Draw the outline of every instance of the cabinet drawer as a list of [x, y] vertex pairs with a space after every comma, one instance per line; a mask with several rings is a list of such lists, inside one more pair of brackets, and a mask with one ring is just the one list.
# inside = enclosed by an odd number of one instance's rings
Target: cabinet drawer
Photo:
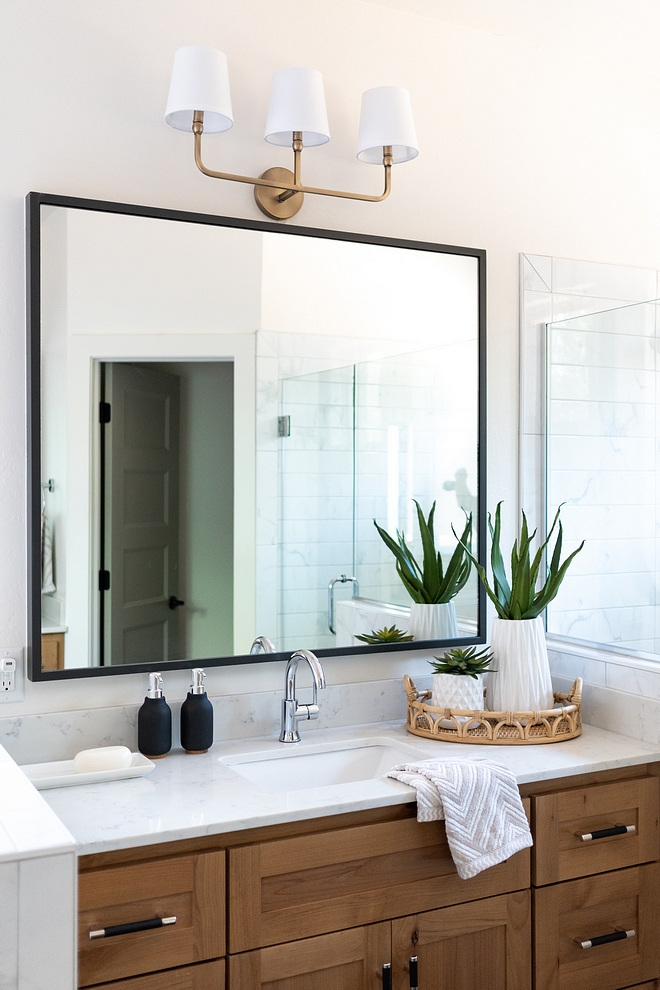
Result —
[[[660, 944], [657, 933], [660, 916], [658, 894], [660, 865], [652, 864], [555, 885], [534, 891], [535, 917], [535, 948], [536, 990], [612, 990], [650, 981], [660, 975]], [[634, 937], [583, 947], [582, 944], [619, 931], [635, 931]]]
[[283, 987], [287, 990], [307, 990], [318, 987], [324, 990], [382, 990], [383, 964], [391, 961], [391, 923], [384, 923], [343, 931], [260, 949], [228, 958], [228, 982], [230, 990], [259, 990]]
[[89, 990], [225, 990], [225, 959], [220, 959], [209, 962], [159, 972], [104, 984], [98, 987], [93, 987]]
[[[221, 851], [159, 860], [86, 872], [79, 876], [79, 985], [83, 986], [115, 980], [222, 956], [225, 951], [225, 852]], [[152, 919], [176, 917], [176, 924], [90, 940], [90, 932]]]
[[[537, 886], [658, 860], [658, 778], [650, 776], [611, 784], [594, 785], [533, 797], [532, 804], [535, 827], [535, 841], [532, 872], [533, 882]], [[629, 832], [598, 837], [598, 832], [618, 827], [631, 827]], [[581, 838], [594, 833], [597, 837], [585, 840]]]
[[350, 828], [231, 849], [229, 853], [229, 951], [233, 953], [381, 921], [398, 916], [525, 888], [529, 885], [529, 850], [525, 850], [469, 880], [459, 879], [448, 847], [443, 822], [421, 824], [411, 819]]

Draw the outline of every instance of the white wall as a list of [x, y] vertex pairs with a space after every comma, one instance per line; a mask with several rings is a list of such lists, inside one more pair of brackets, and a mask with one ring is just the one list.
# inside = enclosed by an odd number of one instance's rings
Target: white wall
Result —
[[[502, 497], [513, 512], [517, 483], [518, 343], [518, 251], [660, 268], [660, 187], [656, 179], [660, 150], [660, 88], [656, 59], [599, 61], [596, 53], [572, 54], [356, 0], [232, 0], [157, 0], [88, 2], [84, 0], [5, 0], [0, 11], [0, 91], [4, 95], [0, 208], [0, 476], [4, 501], [0, 515], [0, 638], [6, 647], [25, 643], [24, 315], [23, 198], [28, 189], [259, 218], [250, 187], [215, 182], [194, 171], [190, 138], [168, 128], [161, 122], [173, 52], [181, 44], [208, 43], [225, 49], [230, 62], [236, 127], [228, 134], [208, 140], [208, 164], [254, 173], [289, 160], [288, 152], [264, 145], [262, 138], [270, 73], [283, 65], [306, 63], [324, 72], [333, 140], [328, 147], [308, 152], [304, 167], [310, 182], [376, 190], [380, 174], [354, 161], [360, 91], [385, 82], [404, 84], [411, 90], [421, 148], [418, 161], [395, 168], [392, 198], [380, 206], [309, 197], [295, 223], [483, 247], [489, 258], [489, 505]], [[25, 705], [4, 707], [4, 714], [135, 701], [143, 694], [143, 677], [127, 676], [27, 686]], [[209, 677], [211, 693], [280, 685], [281, 670], [263, 665], [247, 670], [216, 670]], [[327, 671], [334, 682], [403, 671], [406, 660], [334, 660]], [[182, 696], [188, 677], [171, 675], [171, 697]], [[620, 23], [626, 25], [626, 3], [618, 4]]]

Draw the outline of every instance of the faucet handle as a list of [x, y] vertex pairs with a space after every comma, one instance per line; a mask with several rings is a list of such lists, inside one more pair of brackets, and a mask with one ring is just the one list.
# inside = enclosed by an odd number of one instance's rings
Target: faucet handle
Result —
[[296, 709], [296, 718], [304, 720], [316, 720], [319, 716], [319, 712], [320, 710], [318, 704], [314, 703], [310, 705], [298, 705]]

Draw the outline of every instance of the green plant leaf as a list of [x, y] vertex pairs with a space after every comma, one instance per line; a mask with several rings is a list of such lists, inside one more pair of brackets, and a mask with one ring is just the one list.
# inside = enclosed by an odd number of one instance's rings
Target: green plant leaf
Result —
[[418, 523], [423, 551], [423, 584], [431, 602], [435, 602], [439, 589], [442, 572], [440, 564], [440, 574], [438, 568], [438, 558], [436, 554], [434, 539], [433, 523], [436, 505], [436, 501], [433, 503], [427, 522], [417, 500], [413, 500], [416, 506]]
[[436, 507], [435, 501], [426, 520], [419, 502], [415, 501], [423, 552], [423, 564], [421, 568], [406, 542], [404, 534], [397, 530], [395, 541], [374, 519], [374, 524], [380, 536], [395, 558], [396, 571], [406, 590], [414, 602], [428, 604], [445, 603], [451, 600], [466, 584], [471, 571], [472, 515], [466, 515], [466, 524], [460, 541], [456, 536], [457, 543], [444, 574], [441, 554], [435, 549], [434, 534], [434, 519]]
[[496, 508], [494, 528], [491, 522], [491, 517], [489, 512], [488, 520], [492, 543], [491, 550], [491, 567], [494, 583], [494, 592], [498, 600], [502, 602], [510, 601], [511, 595], [510, 587], [507, 579], [503, 560], [500, 549], [501, 519], [501, 508], [502, 502], [499, 502]]

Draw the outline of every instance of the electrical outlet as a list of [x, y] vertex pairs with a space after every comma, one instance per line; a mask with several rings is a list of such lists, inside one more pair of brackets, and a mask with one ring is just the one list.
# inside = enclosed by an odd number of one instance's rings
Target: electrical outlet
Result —
[[0, 648], [0, 704], [22, 702], [24, 698], [23, 648]]

